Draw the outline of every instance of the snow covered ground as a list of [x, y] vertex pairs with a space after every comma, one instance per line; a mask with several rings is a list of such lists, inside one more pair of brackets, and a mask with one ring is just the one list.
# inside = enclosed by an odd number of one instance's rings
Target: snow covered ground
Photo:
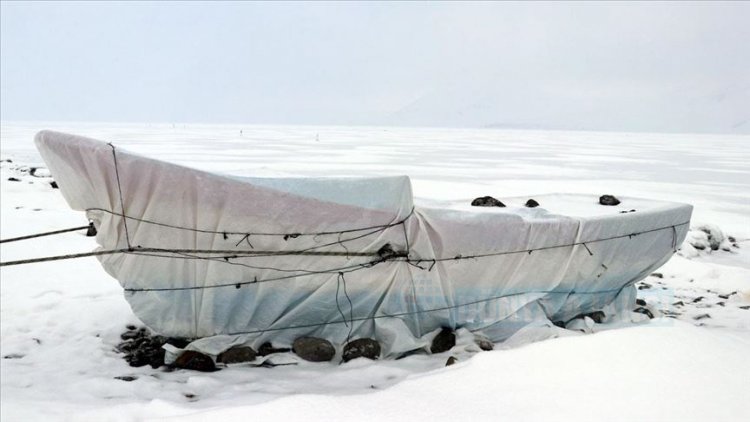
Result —
[[[392, 420], [496, 420], [503, 417], [515, 420], [750, 420], [750, 284], [750, 136], [684, 135], [449, 129], [171, 125], [39, 124], [3, 123], [1, 129], [0, 238], [87, 224], [83, 214], [70, 211], [44, 169], [30, 170], [43, 164], [31, 143], [36, 130], [56, 129], [110, 141], [135, 152], [207, 170], [242, 175], [298, 175], [319, 176], [408, 174], [419, 202], [426, 204], [455, 204], [488, 194], [499, 198], [557, 192], [611, 194], [688, 202], [695, 206], [691, 233], [677, 256], [639, 285], [639, 297], [657, 318], [636, 324], [595, 326], [593, 335], [559, 329], [558, 338], [535, 342], [535, 331], [525, 331], [490, 352], [479, 352], [467, 334], [452, 351], [437, 355], [415, 355], [396, 361], [355, 360], [345, 364], [300, 362], [289, 356], [296, 365], [262, 369], [240, 364], [212, 373], [131, 368], [114, 349], [126, 324], [140, 324], [127, 306], [118, 283], [107, 275], [93, 258], [0, 268], [0, 395], [2, 420], [55, 419], [123, 420], [155, 418], [221, 419]], [[1, 261], [94, 249], [94, 241], [80, 232], [1, 245]], [[459, 359], [456, 365], [444, 367], [449, 356]], [[132, 382], [116, 378], [125, 376], [137, 377]]]

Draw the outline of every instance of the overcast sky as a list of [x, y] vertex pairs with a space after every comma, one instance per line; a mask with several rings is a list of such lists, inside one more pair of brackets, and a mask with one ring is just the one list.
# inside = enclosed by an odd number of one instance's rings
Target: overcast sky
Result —
[[21, 120], [305, 124], [356, 124], [546, 128], [637, 131], [750, 133], [750, 3], [322, 3], [1, 3], [0, 113], [3, 121]]

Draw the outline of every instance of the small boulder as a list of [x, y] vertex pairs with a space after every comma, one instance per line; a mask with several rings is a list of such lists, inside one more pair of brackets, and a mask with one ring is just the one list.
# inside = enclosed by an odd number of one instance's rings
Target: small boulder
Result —
[[241, 347], [234, 347], [227, 350], [218, 355], [217, 360], [218, 362], [226, 364], [240, 363], [245, 362], [250, 362], [256, 360], [256, 353], [251, 347], [243, 346]]
[[505, 207], [505, 205], [500, 201], [490, 196], [485, 196], [474, 199], [471, 203], [472, 206], [493, 207]]
[[93, 222], [90, 222], [87, 230], [86, 235], [88, 237], [95, 237], [97, 234], [97, 230], [94, 225]]
[[449, 350], [455, 346], [456, 342], [456, 338], [455, 334], [451, 329], [447, 328], [443, 328], [435, 337], [432, 341], [430, 351], [434, 354], [441, 353]]
[[538, 207], [540, 204], [536, 201], [533, 199], [529, 199], [525, 204], [526, 207], [533, 208]]
[[59, 187], [56, 181], [55, 182], [54, 180], [50, 182], [50, 186], [54, 189], [59, 189]]
[[379, 344], [376, 340], [368, 338], [362, 338], [349, 342], [344, 348], [342, 358], [345, 363], [353, 359], [362, 357], [373, 360], [377, 360], [380, 356], [381, 348]]
[[331, 343], [324, 339], [312, 337], [300, 337], [294, 341], [292, 349], [294, 353], [301, 357], [302, 359], [313, 362], [323, 362], [330, 361], [335, 356], [335, 349]]
[[191, 350], [186, 350], [175, 360], [172, 366], [179, 368], [195, 370], [205, 372], [212, 372], [217, 370], [214, 362], [212, 358], [199, 352]]
[[601, 205], [610, 206], [615, 206], [620, 204], [620, 201], [615, 196], [611, 195], [603, 195], [599, 198], [599, 202]]
[[445, 366], [450, 366], [456, 363], [457, 361], [457, 359], [453, 356], [450, 356], [446, 362]]
[[10, 177], [6, 180], [10, 181], [15, 182], [20, 182], [20, 179], [13, 177]]
[[476, 336], [474, 340], [476, 345], [477, 344], [480, 348], [481, 350], [486, 351], [490, 351], [494, 349], [494, 344], [489, 338], [482, 336]]

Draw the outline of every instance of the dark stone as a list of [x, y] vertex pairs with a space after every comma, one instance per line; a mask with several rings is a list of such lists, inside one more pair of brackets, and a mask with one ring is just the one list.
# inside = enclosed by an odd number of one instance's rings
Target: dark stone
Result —
[[709, 319], [711, 318], [709, 314], [705, 313], [707, 314], [702, 314], [698, 315], [693, 318], [695, 320]]
[[693, 303], [697, 303], [703, 300], [704, 298], [703, 296], [699, 296], [692, 300]]
[[611, 195], [603, 195], [599, 198], [599, 202], [601, 205], [610, 206], [615, 206], [620, 204], [620, 202], [615, 196]]
[[265, 342], [260, 346], [258, 350], [257, 355], [261, 356], [265, 356], [276, 353], [284, 353], [292, 350], [289, 348], [274, 348], [270, 342]]
[[736, 238], [732, 236], [728, 236], [727, 238], [730, 243], [734, 243], [736, 242]]
[[450, 366], [456, 363], [457, 361], [458, 360], [454, 357], [452, 355], [451, 358], [450, 356], [446, 362], [445, 366]]
[[563, 321], [553, 321], [553, 325], [554, 325], [561, 328], [565, 328], [565, 322]]
[[90, 222], [86, 234], [87, 237], [93, 237], [97, 235], [97, 230], [94, 225], [93, 222]]
[[634, 310], [634, 312], [640, 313], [648, 316], [650, 318], [648, 319], [653, 319], [654, 317], [650, 310], [647, 310], [649, 309], [643, 307], [639, 307]]
[[719, 294], [718, 297], [724, 299], [729, 299], [729, 297], [737, 293], [738, 292], [731, 292], [733, 293], [725, 294]]
[[50, 182], [50, 186], [54, 189], [59, 189], [59, 187], [56, 181], [55, 182], [54, 180]]
[[642, 306], [646, 306], [647, 304], [645, 300], [639, 298], [637, 299], [636, 300], [636, 305]]
[[321, 362], [330, 361], [335, 356], [335, 349], [331, 343], [324, 339], [312, 337], [300, 337], [294, 341], [292, 349], [294, 353], [301, 357], [302, 359], [313, 362]]
[[529, 199], [525, 204], [526, 207], [533, 208], [538, 207], [540, 204], [536, 201], [533, 199]]
[[455, 346], [456, 342], [456, 338], [455, 334], [451, 329], [447, 328], [443, 328], [436, 336], [432, 341], [430, 351], [434, 354], [441, 353], [449, 350]]
[[494, 344], [489, 339], [482, 337], [476, 337], [475, 339], [475, 343], [479, 346], [481, 350], [486, 351], [490, 351], [494, 349]]
[[256, 352], [250, 347], [244, 346], [242, 347], [234, 347], [229, 349], [218, 355], [217, 360], [218, 362], [226, 364], [249, 362], [256, 360]]
[[128, 325], [126, 325], [126, 329], [132, 331], [137, 329], [138, 328], [134, 325], [130, 324]]
[[747, 306], [739, 306], [740, 309], [746, 310], [750, 310], [750, 305], [745, 305]]
[[490, 196], [485, 196], [474, 199], [471, 203], [472, 206], [493, 207], [505, 207], [505, 205], [500, 201]]
[[199, 352], [190, 350], [186, 350], [173, 362], [172, 366], [179, 368], [194, 370], [205, 372], [212, 372], [217, 370], [214, 361], [208, 356]]
[[651, 276], [657, 278], [661, 278], [659, 279], [663, 278], [663, 274], [662, 273], [654, 272], [656, 273], [652, 273]]
[[380, 356], [381, 348], [379, 344], [376, 340], [367, 338], [361, 338], [350, 342], [344, 347], [342, 357], [343, 361], [347, 362], [353, 359], [362, 357], [373, 360], [377, 360]]
[[20, 182], [20, 179], [13, 177], [10, 177], [6, 180], [10, 181], [15, 182]]
[[682, 301], [678, 301], [672, 304], [674, 306], [684, 306], [684, 302]]
[[16, 353], [13, 353], [3, 356], [3, 359], [20, 359], [24, 357], [24, 355], [22, 354]]
[[113, 378], [115, 379], [122, 380], [122, 381], [131, 382], [138, 379], [136, 376], [117, 376]]
[[645, 283], [642, 282], [638, 287], [638, 290], [650, 289], [652, 286], [651, 284]]
[[721, 301], [719, 302], [717, 302], [716, 305], [724, 307], [725, 306], [725, 302]]

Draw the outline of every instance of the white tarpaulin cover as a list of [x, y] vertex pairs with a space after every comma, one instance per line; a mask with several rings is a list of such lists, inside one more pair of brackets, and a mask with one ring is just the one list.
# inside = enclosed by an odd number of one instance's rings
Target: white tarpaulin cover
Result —
[[240, 178], [209, 173], [136, 155], [105, 143], [73, 135], [45, 131], [38, 134], [35, 143], [71, 208], [85, 212], [96, 225], [100, 250], [131, 249], [98, 257], [106, 271], [119, 281], [135, 314], [154, 331], [169, 336], [201, 339], [190, 346], [214, 355], [235, 344], [258, 346], [267, 341], [288, 346], [296, 337], [312, 335], [342, 346], [349, 338], [376, 338], [382, 343], [386, 357], [428, 345], [430, 335], [442, 327], [469, 329], [499, 342], [526, 325], [570, 320], [580, 314], [603, 309], [609, 315], [633, 309], [636, 282], [669, 259], [686, 234], [692, 210], [690, 205], [626, 198], [617, 206], [601, 206], [596, 195], [550, 195], [534, 197], [542, 205], [536, 208], [523, 207], [526, 198], [501, 198], [508, 208], [465, 207], [457, 210], [414, 207], [409, 177], [355, 178]]

